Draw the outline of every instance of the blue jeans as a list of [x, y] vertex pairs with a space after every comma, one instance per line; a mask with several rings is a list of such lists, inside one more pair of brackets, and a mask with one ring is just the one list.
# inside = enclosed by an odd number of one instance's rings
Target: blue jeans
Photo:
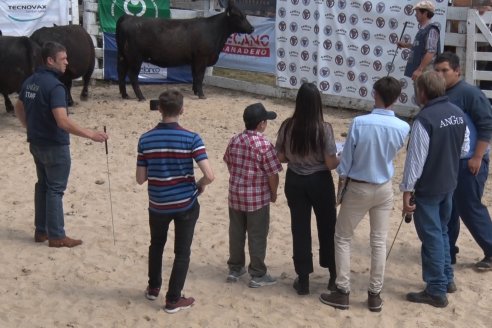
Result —
[[63, 196], [67, 185], [71, 164], [70, 150], [68, 145], [58, 146], [41, 146], [30, 144], [30, 151], [34, 159], [38, 180], [35, 186], [35, 225], [36, 233], [41, 234], [47, 234], [49, 239], [61, 239], [65, 237], [63, 203]]
[[460, 227], [459, 216], [477, 243], [483, 251], [485, 256], [492, 257], [492, 223], [490, 215], [487, 208], [481, 201], [488, 175], [489, 158], [485, 157], [482, 161], [478, 175], [474, 176], [468, 169], [468, 159], [464, 159], [460, 160], [458, 179], [458, 184], [453, 196], [453, 212], [448, 227], [448, 231], [451, 257], [455, 256], [455, 246], [458, 238]]
[[197, 199], [189, 210], [168, 214], [160, 214], [149, 211], [149, 220], [151, 239], [149, 249], [148, 276], [149, 277], [148, 284], [151, 288], [160, 288], [162, 284], [162, 258], [165, 245], [167, 241], [167, 235], [170, 223], [174, 221], [175, 230], [174, 247], [175, 257], [170, 277], [166, 300], [173, 302], [179, 300], [185, 282], [189, 266], [191, 251], [191, 247], [196, 223], [199, 216], [200, 206]]
[[423, 280], [426, 282], [426, 293], [437, 296], [446, 296], [447, 287], [448, 283], [453, 282], [454, 277], [449, 250], [449, 244], [447, 226], [450, 219], [452, 208], [452, 192], [436, 196], [427, 196], [415, 195], [415, 199], [416, 209], [414, 215], [414, 220], [415, 226], [418, 236], [422, 243], [421, 250]]

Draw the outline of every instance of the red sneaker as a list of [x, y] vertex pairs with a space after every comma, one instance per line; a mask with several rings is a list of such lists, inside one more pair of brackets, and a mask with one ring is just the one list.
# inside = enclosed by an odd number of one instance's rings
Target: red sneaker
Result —
[[166, 300], [166, 304], [164, 308], [164, 311], [168, 313], [175, 313], [183, 309], [187, 309], [191, 307], [194, 304], [195, 300], [193, 297], [186, 298], [182, 296], [175, 302], [171, 302]]
[[145, 292], [145, 297], [149, 300], [153, 300], [157, 299], [160, 292], [160, 288], [150, 288], [150, 286], [148, 286]]

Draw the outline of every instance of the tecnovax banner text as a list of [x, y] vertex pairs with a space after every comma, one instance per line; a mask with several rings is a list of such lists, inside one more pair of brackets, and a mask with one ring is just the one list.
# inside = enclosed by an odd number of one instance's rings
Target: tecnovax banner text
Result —
[[39, 0], [35, 1], [17, 0], [0, 0], [0, 29], [3, 35], [18, 36], [30, 36], [36, 30], [45, 26], [53, 26], [53, 24], [62, 25], [68, 24], [68, 2], [65, 0]]
[[[412, 9], [418, 0], [374, 0], [370, 1], [358, 0], [278, 0], [276, 27], [277, 82], [279, 86], [289, 88], [298, 88], [304, 81], [315, 82], [322, 93], [363, 99], [372, 100], [372, 86], [375, 81], [389, 74], [399, 80], [404, 88], [398, 102], [403, 105], [414, 106], [413, 82], [403, 75], [410, 49], [398, 50], [395, 57], [397, 44], [406, 22], [406, 28], [401, 38], [407, 42], [412, 42], [418, 30], [418, 24]], [[444, 42], [447, 0], [436, 0], [437, 9], [432, 20], [441, 26], [441, 46]]]

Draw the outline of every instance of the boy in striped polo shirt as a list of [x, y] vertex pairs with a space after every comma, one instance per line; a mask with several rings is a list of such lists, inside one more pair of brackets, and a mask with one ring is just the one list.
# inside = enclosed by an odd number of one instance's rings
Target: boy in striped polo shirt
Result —
[[[174, 220], [175, 230], [175, 257], [168, 288], [164, 310], [169, 313], [174, 313], [192, 306], [194, 302], [193, 297], [185, 298], [181, 294], [188, 270], [195, 224], [199, 216], [200, 207], [197, 197], [214, 178], [214, 174], [210, 166], [203, 142], [198, 134], [184, 129], [178, 123], [179, 117], [183, 112], [183, 95], [178, 91], [164, 91], [159, 97], [159, 110], [162, 115], [162, 120], [157, 126], [141, 136], [138, 143], [138, 154], [136, 174], [137, 183], [141, 184], [148, 181], [149, 209], [149, 220], [151, 239], [149, 250], [148, 283], [145, 295], [150, 300], [154, 300], [158, 297], [162, 282], [161, 272], [164, 247], [167, 240], [167, 234], [170, 222]], [[204, 176], [196, 182], [194, 175], [193, 160], [197, 163]]]
[[254, 288], [275, 284], [276, 280], [269, 275], [264, 261], [266, 253], [267, 239], [269, 228], [269, 202], [276, 202], [279, 179], [278, 174], [282, 169], [274, 147], [265, 137], [263, 133], [267, 127], [267, 121], [276, 118], [276, 113], [267, 111], [260, 102], [246, 107], [243, 116], [246, 130], [236, 135], [230, 140], [223, 158], [228, 168], [230, 174], [228, 203], [230, 224], [229, 229], [229, 246], [230, 256], [228, 261], [229, 273], [227, 277], [227, 282], [236, 282], [245, 272], [245, 240], [247, 232], [250, 258], [248, 270], [251, 276], [249, 287]]

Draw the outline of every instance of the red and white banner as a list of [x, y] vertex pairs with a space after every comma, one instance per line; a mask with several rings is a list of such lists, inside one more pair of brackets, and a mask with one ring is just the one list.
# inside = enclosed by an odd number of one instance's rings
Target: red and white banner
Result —
[[[412, 42], [418, 30], [418, 25], [412, 8], [419, 0], [358, 0], [277, 0], [276, 38], [276, 56], [277, 84], [282, 87], [298, 89], [303, 82], [315, 82], [322, 93], [361, 99], [372, 100], [372, 83], [389, 74], [401, 81], [403, 88], [399, 103], [403, 105], [415, 106], [413, 82], [403, 75], [409, 53], [408, 49], [399, 49], [393, 64], [397, 43], [406, 22], [406, 27], [402, 39], [408, 42]], [[441, 25], [441, 47], [444, 43], [447, 0], [436, 0], [436, 11], [432, 21]]]

